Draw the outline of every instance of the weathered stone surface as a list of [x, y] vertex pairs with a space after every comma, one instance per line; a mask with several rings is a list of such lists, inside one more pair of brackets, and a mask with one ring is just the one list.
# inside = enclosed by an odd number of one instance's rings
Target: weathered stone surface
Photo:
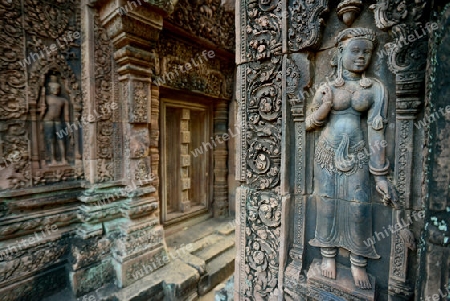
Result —
[[225, 282], [219, 285], [214, 289], [215, 293], [215, 297], [214, 301], [233, 301], [234, 299], [234, 276], [233, 276]]
[[[228, 103], [233, 98], [234, 82], [233, 72], [234, 26], [233, 9], [216, 1], [204, 3], [157, 1], [20, 0], [0, 3], [0, 54], [0, 168], [0, 292], [5, 300], [38, 300], [61, 291], [60, 300], [95, 297], [99, 300], [134, 300], [193, 299], [198, 295], [199, 271], [183, 262], [184, 272], [171, 280], [140, 271], [145, 265], [157, 270], [168, 264], [162, 212], [167, 200], [160, 197], [160, 190], [182, 174], [184, 201], [178, 208], [181, 213], [176, 222], [189, 220], [194, 224], [209, 217], [211, 211], [215, 217], [228, 217], [228, 140], [217, 143], [211, 151], [194, 160], [191, 142], [202, 143], [194, 134], [203, 133], [207, 143], [212, 135], [227, 135]], [[188, 108], [195, 112], [200, 102], [204, 107], [206, 124], [184, 124], [182, 141], [179, 145], [187, 159], [184, 170], [164, 178], [158, 173], [162, 169], [160, 135], [163, 105], [168, 97], [178, 102], [182, 97]], [[200, 271], [207, 272], [206, 262], [190, 254], [189, 262]], [[200, 183], [193, 170], [203, 162], [209, 162], [202, 172], [207, 183]], [[207, 189], [198, 200], [192, 200], [191, 191], [200, 187]], [[132, 285], [142, 278], [148, 279], [142, 290]], [[192, 214], [191, 209], [198, 203], [204, 205], [203, 211]], [[151, 266], [157, 260], [163, 260], [156, 268]], [[232, 229], [218, 234], [231, 235]], [[226, 248], [232, 248], [230, 237]], [[166, 276], [171, 276], [171, 270], [165, 270]], [[193, 23], [184, 27], [186, 19]], [[191, 70], [179, 69], [188, 65]], [[165, 83], [157, 81], [165, 76]]]
[[[324, 273], [329, 278], [326, 299], [339, 295], [338, 291], [352, 292], [354, 284], [336, 276], [335, 263], [348, 267], [351, 259], [356, 285], [366, 289], [371, 279], [368, 274], [376, 278], [376, 287], [367, 288], [368, 295], [356, 298], [367, 300], [406, 300], [425, 298], [423, 280], [428, 279], [427, 294], [440, 289], [444, 292], [441, 280], [438, 286], [431, 285], [431, 279], [445, 279], [448, 272], [438, 268], [431, 272], [431, 262], [447, 262], [446, 251], [448, 240], [447, 218], [443, 215], [447, 191], [443, 187], [447, 177], [442, 174], [446, 160], [445, 144], [446, 114], [438, 112], [437, 118], [432, 108], [445, 110], [444, 100], [448, 98], [445, 81], [447, 38], [440, 32], [446, 28], [447, 9], [430, 1], [401, 1], [377, 0], [374, 4], [356, 0], [336, 1], [242, 1], [237, 9], [237, 81], [238, 121], [242, 124], [236, 152], [236, 178], [241, 184], [236, 193], [237, 205], [237, 249], [235, 283], [235, 300], [322, 300], [324, 296], [310, 295], [313, 285], [305, 271], [310, 269], [315, 259], [323, 257], [328, 265]], [[359, 127], [367, 147], [370, 169], [355, 178], [349, 174], [352, 159], [358, 160], [351, 147]], [[362, 79], [349, 80], [349, 61], [345, 57], [348, 50], [357, 51], [348, 33], [360, 31], [356, 40], [379, 40], [351, 62], [360, 63]], [[368, 113], [360, 115], [351, 131], [351, 122], [344, 122], [352, 139], [342, 154], [337, 147], [343, 133], [329, 132], [350, 111], [355, 115], [367, 109]], [[382, 94], [385, 112], [380, 112], [378, 121], [371, 117], [375, 110], [362, 106], [345, 112], [340, 110], [356, 104], [359, 97], [372, 100], [366, 103], [372, 106]], [[375, 136], [383, 140], [384, 147], [374, 148]], [[344, 167], [345, 171], [335, 176], [333, 166]], [[323, 146], [324, 136], [336, 146]], [[362, 247], [373, 248], [373, 253], [355, 250]], [[333, 206], [324, 204], [326, 200], [338, 199]], [[345, 167], [339, 163], [343, 158], [347, 158]], [[359, 162], [360, 173], [366, 163]], [[365, 197], [353, 195], [360, 190]], [[350, 225], [353, 219], [362, 224]], [[357, 185], [345, 193], [346, 187]], [[322, 256], [315, 247], [322, 247]], [[364, 257], [371, 257], [367, 266]], [[435, 23], [434, 13], [441, 23]], [[343, 202], [348, 200], [349, 209]], [[324, 102], [313, 104], [323, 98]], [[380, 87], [377, 92], [374, 83]]]
[[235, 248], [231, 248], [217, 256], [206, 264], [207, 275], [201, 276], [198, 286], [198, 291], [200, 295], [204, 295], [205, 293], [209, 291], [230, 275], [234, 271], [235, 257], [236, 252]]

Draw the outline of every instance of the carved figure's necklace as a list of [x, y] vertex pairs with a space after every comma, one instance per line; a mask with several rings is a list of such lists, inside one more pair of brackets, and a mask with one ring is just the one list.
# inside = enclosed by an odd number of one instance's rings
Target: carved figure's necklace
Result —
[[[345, 81], [341, 74], [338, 78], [335, 79], [334, 84], [335, 87], [343, 89], [353, 94], [356, 92], [356, 91], [357, 90], [353, 91], [342, 87], [345, 85]], [[372, 80], [369, 79], [365, 77], [365, 73], [363, 73], [361, 78], [359, 81], [359, 85], [363, 88], [365, 89], [371, 87], [373, 83]], [[347, 70], [344, 70], [344, 74], [347, 73], [346, 75], [350, 78], [349, 73]], [[351, 80], [353, 79], [348, 79]]]

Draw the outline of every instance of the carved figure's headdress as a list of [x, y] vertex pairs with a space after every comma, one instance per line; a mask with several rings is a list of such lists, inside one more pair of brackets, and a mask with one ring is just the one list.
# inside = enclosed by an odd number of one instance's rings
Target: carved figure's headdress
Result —
[[61, 87], [60, 83], [58, 81], [58, 77], [55, 75], [50, 75], [50, 81], [48, 85], [51, 87]]
[[373, 30], [366, 28], [348, 28], [340, 32], [336, 38], [336, 47], [339, 47], [343, 42], [354, 39], [365, 39], [370, 41], [374, 44], [374, 48], [376, 47], [377, 41], [376, 34]]

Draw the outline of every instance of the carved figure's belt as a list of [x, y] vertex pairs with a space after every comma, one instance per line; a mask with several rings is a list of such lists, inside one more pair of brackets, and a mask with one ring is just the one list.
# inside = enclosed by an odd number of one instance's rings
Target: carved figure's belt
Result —
[[369, 157], [367, 152], [365, 152], [365, 142], [362, 140], [354, 145], [349, 147], [350, 140], [347, 134], [344, 134], [341, 141], [337, 147], [332, 144], [323, 137], [320, 138], [316, 148], [315, 157], [315, 162], [319, 164], [323, 168], [327, 170], [331, 173], [350, 175], [354, 174], [359, 168], [363, 168], [363, 165], [369, 163]]

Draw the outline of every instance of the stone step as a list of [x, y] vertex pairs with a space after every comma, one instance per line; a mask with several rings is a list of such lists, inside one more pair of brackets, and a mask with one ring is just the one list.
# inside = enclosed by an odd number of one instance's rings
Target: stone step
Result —
[[185, 254], [180, 258], [183, 262], [196, 269], [200, 275], [204, 275], [206, 272], [206, 264], [204, 260], [200, 258], [189, 253]]
[[227, 236], [229, 235], [233, 235], [235, 231], [235, 223], [232, 221], [230, 221], [220, 226], [215, 232], [215, 234], [223, 235]]
[[220, 241], [224, 239], [224, 236], [220, 235], [212, 234], [214, 235], [209, 235], [205, 237], [199, 239], [193, 243], [192, 248], [189, 249], [192, 254], [197, 253], [210, 246], [216, 244]]
[[[165, 231], [166, 242], [168, 247], [178, 248], [180, 245], [185, 244], [183, 245], [192, 244], [213, 234], [224, 235], [218, 232], [225, 233], [232, 230], [226, 230], [232, 228], [234, 224], [232, 219], [216, 220], [218, 219], [210, 219], [194, 225], [178, 229], [175, 233], [170, 229]], [[168, 235], [171, 231], [172, 235]]]
[[198, 284], [198, 292], [201, 296], [205, 294], [219, 284], [224, 281], [232, 275], [234, 268], [236, 253], [236, 249], [233, 247], [228, 249], [220, 255], [216, 257], [208, 263], [206, 265], [206, 274], [200, 277], [200, 280]]
[[118, 300], [137, 301], [151, 300], [158, 301], [187, 301], [196, 300], [198, 297], [197, 286], [200, 276], [196, 269], [193, 268], [179, 259], [175, 259], [163, 267], [151, 273], [145, 277], [139, 280], [128, 287], [122, 289], [117, 296]]
[[[234, 276], [232, 276], [217, 286], [213, 289], [214, 296], [214, 301], [233, 301], [234, 299]], [[213, 299], [213, 298], [209, 299], [212, 301]], [[200, 300], [198, 301], [201, 301], [201, 297]]]
[[205, 247], [202, 249], [196, 252], [192, 252], [192, 254], [204, 260], [207, 264], [225, 252], [234, 247], [235, 243], [234, 238], [233, 236], [221, 236], [221, 239], [218, 240], [214, 243]]

